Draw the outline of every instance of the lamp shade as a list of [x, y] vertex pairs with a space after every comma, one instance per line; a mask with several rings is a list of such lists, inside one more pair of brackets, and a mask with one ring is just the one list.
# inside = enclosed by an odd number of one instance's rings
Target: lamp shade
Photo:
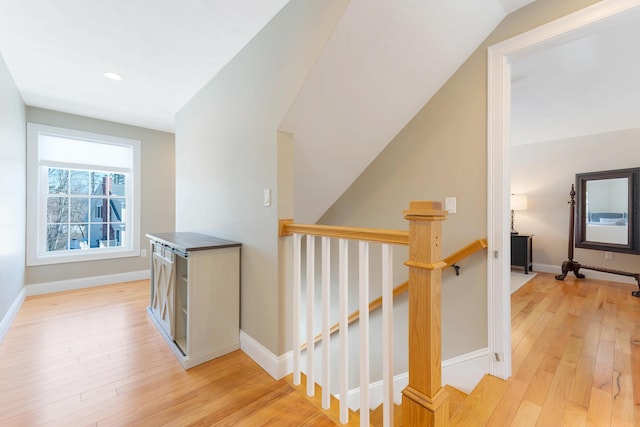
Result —
[[513, 194], [511, 195], [510, 206], [511, 210], [527, 210], [527, 196], [525, 195], [519, 195]]

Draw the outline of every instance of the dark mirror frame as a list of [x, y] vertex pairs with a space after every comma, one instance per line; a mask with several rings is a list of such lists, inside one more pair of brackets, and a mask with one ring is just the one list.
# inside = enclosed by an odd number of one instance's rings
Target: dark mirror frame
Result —
[[[575, 247], [589, 249], [636, 254], [640, 254], [640, 231], [639, 227], [640, 219], [640, 209], [638, 204], [640, 200], [639, 192], [640, 190], [640, 168], [625, 169], [613, 170], [576, 174], [577, 209], [576, 212]], [[586, 238], [586, 187], [588, 181], [608, 179], [616, 179], [619, 178], [628, 178], [628, 244], [625, 245], [621, 244], [587, 241]]]

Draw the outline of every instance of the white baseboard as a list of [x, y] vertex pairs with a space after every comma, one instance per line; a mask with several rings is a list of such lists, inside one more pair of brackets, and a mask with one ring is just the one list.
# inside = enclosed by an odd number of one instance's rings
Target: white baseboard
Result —
[[142, 270], [133, 272], [119, 273], [109, 275], [97, 276], [74, 279], [33, 284], [26, 285], [25, 287], [27, 296], [37, 295], [85, 288], [125, 282], [148, 279], [150, 278], [150, 270]]
[[[370, 409], [376, 409], [383, 401], [383, 383], [381, 380], [370, 384], [369, 389], [369, 405]], [[408, 385], [408, 373], [405, 372], [394, 376], [393, 385], [393, 399], [395, 404], [398, 405], [402, 402], [402, 390]], [[358, 387], [347, 391], [347, 405], [351, 410], [356, 411], [360, 408], [360, 387]], [[338, 394], [335, 396], [340, 400], [340, 395]]]
[[[487, 347], [470, 353], [446, 360], [442, 362], [442, 384], [452, 386], [466, 393], [470, 393], [480, 381], [484, 375], [488, 373], [490, 365], [489, 360], [489, 351]], [[383, 397], [383, 387], [382, 380], [374, 383], [370, 384], [369, 396], [370, 396], [369, 402], [370, 408], [376, 408], [382, 403]], [[402, 398], [402, 390], [408, 385], [408, 373], [402, 373], [394, 376], [394, 402], [400, 405]], [[360, 388], [356, 388], [348, 391], [348, 407], [354, 411], [359, 409]]]
[[[611, 281], [621, 283], [638, 285], [637, 281], [632, 277], [625, 276], [608, 273], [585, 269], [581, 269], [579, 273], [583, 273], [587, 278], [599, 280]], [[534, 271], [556, 274], [557, 275], [561, 274], [561, 265], [532, 264]], [[567, 277], [573, 276], [573, 272], [569, 272]]]
[[484, 348], [479, 350], [446, 360], [442, 362], [442, 384], [452, 386], [468, 394], [475, 388], [485, 374], [489, 373], [490, 369], [489, 348]]
[[268, 373], [277, 380], [281, 379], [292, 372], [292, 352], [290, 351], [280, 356], [275, 355], [245, 332], [240, 330], [240, 349], [250, 357]]
[[[442, 362], [442, 383], [450, 385], [466, 393], [470, 393], [480, 381], [485, 374], [489, 373], [490, 364], [488, 347], [447, 360]], [[244, 352], [273, 377], [278, 380], [284, 377], [292, 372], [292, 352], [290, 351], [280, 356], [276, 356], [241, 329], [240, 334], [240, 349]], [[383, 396], [382, 381], [370, 383], [370, 407], [375, 408], [382, 403]], [[408, 373], [405, 372], [394, 376], [394, 400], [398, 405], [401, 401], [401, 392], [408, 383]], [[355, 411], [359, 408], [359, 402], [360, 388], [355, 388], [348, 391], [348, 406]]]
[[14, 300], [12, 304], [7, 312], [0, 322], [0, 343], [2, 342], [15, 318], [20, 309], [23, 302], [26, 296], [26, 292], [24, 286]]

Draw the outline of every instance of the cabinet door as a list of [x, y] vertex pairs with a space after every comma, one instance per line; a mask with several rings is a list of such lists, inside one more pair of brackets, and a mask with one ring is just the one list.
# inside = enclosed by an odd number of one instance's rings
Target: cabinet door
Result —
[[167, 335], [173, 340], [175, 327], [175, 280], [173, 254], [169, 252], [166, 256], [153, 252], [153, 298], [151, 308], [156, 318]]
[[526, 264], [526, 239], [521, 236], [511, 236], [511, 265], [524, 267]]

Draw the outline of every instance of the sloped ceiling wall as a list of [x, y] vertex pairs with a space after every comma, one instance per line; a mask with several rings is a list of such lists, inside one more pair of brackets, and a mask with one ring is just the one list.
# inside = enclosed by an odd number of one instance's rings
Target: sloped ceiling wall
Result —
[[[74, 0], [42, 1], [38, 0], [1, 0], [0, 5], [0, 50], [26, 105], [174, 133], [175, 113], [210, 80], [287, 4], [289, 0], [140, 0], [117, 2]], [[107, 71], [119, 73], [124, 79], [118, 82], [106, 79], [102, 74]]]
[[445, 82], [504, 17], [506, 13], [531, 1], [465, 0], [450, 2], [373, 0], [352, 0], [279, 129], [293, 134], [295, 163], [294, 178], [294, 218], [298, 223], [315, 223], [322, 215]]

